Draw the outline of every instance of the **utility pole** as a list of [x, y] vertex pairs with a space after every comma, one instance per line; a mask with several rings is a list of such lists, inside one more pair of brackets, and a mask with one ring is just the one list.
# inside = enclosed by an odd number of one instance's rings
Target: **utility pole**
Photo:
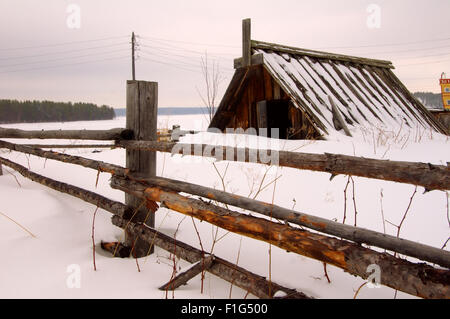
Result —
[[132, 34], [131, 42], [132, 46], [132, 79], [134, 82], [135, 78], [135, 47], [136, 43], [135, 40], [135, 35], [133, 31]]

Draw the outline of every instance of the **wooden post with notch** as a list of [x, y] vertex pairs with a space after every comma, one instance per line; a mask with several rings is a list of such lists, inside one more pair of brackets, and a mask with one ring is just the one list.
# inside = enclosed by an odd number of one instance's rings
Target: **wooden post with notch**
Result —
[[[138, 140], [157, 141], [157, 114], [158, 86], [158, 82], [136, 81], [129, 80], [127, 84], [126, 129], [134, 130], [134, 140]], [[126, 150], [126, 166], [132, 174], [144, 177], [152, 177], [156, 175], [156, 152], [152, 151], [132, 150]], [[125, 204], [139, 209], [133, 218], [134, 222], [141, 222], [151, 227], [154, 227], [154, 212], [150, 210], [147, 204], [142, 202], [142, 200], [130, 195], [125, 194]], [[125, 232], [125, 246], [132, 248], [132, 257], [142, 257], [152, 253], [153, 249], [149, 244], [141, 240], [136, 240], [135, 236]]]
[[135, 80], [135, 52], [136, 46], [135, 35], [133, 31], [132, 33], [132, 37], [131, 41], [132, 49], [132, 80]]
[[251, 65], [251, 19], [244, 19], [242, 22], [242, 47], [243, 53], [242, 58], [243, 56], [243, 61], [242, 65], [243, 67], [247, 67]]

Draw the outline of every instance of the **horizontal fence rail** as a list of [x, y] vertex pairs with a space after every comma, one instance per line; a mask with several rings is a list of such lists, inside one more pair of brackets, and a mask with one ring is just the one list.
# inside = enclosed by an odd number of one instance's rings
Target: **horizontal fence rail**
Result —
[[[201, 144], [191, 144], [145, 141], [116, 141], [116, 145], [129, 149], [136, 149], [157, 151], [177, 154], [210, 157], [220, 160], [244, 162], [250, 162], [330, 173], [332, 177], [342, 174], [390, 181], [422, 186], [428, 190], [450, 190], [450, 166], [446, 166], [424, 163], [382, 160], [335, 154], [314, 154], [284, 151], [262, 150], [215, 145]], [[276, 163], [271, 162], [271, 159], [276, 159]]]
[[35, 131], [6, 128], [0, 128], [0, 138], [12, 138], [35, 139], [68, 139], [91, 140], [119, 140], [123, 139], [127, 140], [133, 138], [133, 132], [134, 131], [122, 128], [116, 128], [108, 130], [33, 130]]
[[[136, 222], [136, 208], [125, 205], [84, 189], [54, 180], [31, 171], [25, 167], [0, 157], [0, 163], [13, 169], [20, 173], [24, 177], [60, 192], [76, 197], [113, 214], [112, 220], [113, 224], [137, 235], [152, 245], [155, 245], [171, 253], [175, 253], [179, 257], [191, 263], [201, 261], [204, 257], [205, 253], [180, 241], [170, 237], [154, 229]], [[310, 297], [301, 292], [288, 288], [282, 286], [274, 282], [270, 282], [263, 277], [246, 270], [221, 258], [215, 256], [213, 263], [209, 268], [205, 270], [251, 293], [260, 298], [273, 298], [277, 290], [285, 293], [287, 298], [309, 299]]]
[[302, 226], [324, 233], [343, 238], [358, 243], [362, 243], [393, 251], [409, 256], [450, 268], [450, 252], [427, 245], [366, 229], [340, 223], [330, 220], [312, 215], [299, 212], [272, 204], [267, 203], [207, 187], [176, 180], [160, 177], [156, 177], [141, 179], [137, 176], [133, 176], [132, 179], [146, 183], [149, 187], [153, 186], [177, 192], [182, 192], [203, 197], [212, 200], [262, 214], [271, 217]]
[[22, 145], [35, 148], [48, 149], [87, 149], [104, 148], [108, 148], [112, 149], [116, 148], [115, 144], [22, 144]]
[[131, 130], [119, 128], [103, 131], [91, 131], [87, 130], [75, 131], [64, 131], [60, 130], [50, 131], [28, 131], [0, 128], [0, 138], [18, 138], [41, 139], [45, 138], [64, 139], [109, 140], [116, 140], [115, 145], [131, 150], [140, 150], [166, 152], [173, 154], [177, 154], [210, 157], [222, 160], [244, 162], [250, 162], [330, 173], [332, 177], [342, 174], [410, 184], [422, 186], [427, 190], [450, 190], [450, 166], [436, 165], [428, 163], [382, 160], [336, 154], [314, 154], [284, 151], [264, 150], [205, 144], [192, 144], [156, 141], [132, 141], [133, 134]]
[[[4, 141], [0, 141], [0, 147], [42, 157], [79, 165], [112, 174], [111, 186], [146, 201], [155, 201], [170, 209], [199, 219], [236, 233], [268, 242], [283, 249], [334, 265], [352, 274], [365, 279], [368, 278], [367, 268], [372, 264], [379, 266], [383, 274], [381, 280], [382, 284], [398, 290], [425, 298], [450, 298], [450, 271], [433, 267], [425, 264], [417, 264], [360, 246], [362, 235], [366, 230], [354, 227], [353, 239], [356, 243], [295, 228], [287, 224], [280, 224], [264, 219], [239, 213], [177, 194], [179, 192], [185, 192], [190, 189], [189, 193], [235, 205], [242, 208], [267, 214], [267, 207], [272, 207], [271, 217], [279, 213], [278, 218], [329, 234], [334, 225], [325, 227], [321, 222], [331, 222], [317, 217], [283, 209], [266, 203], [248, 202], [236, 196], [234, 204], [228, 197], [236, 195], [216, 193], [205, 194], [209, 189], [198, 185], [182, 183], [174, 186], [172, 180], [157, 178], [150, 178], [139, 180], [139, 176], [133, 176], [128, 169], [116, 165], [40, 149]], [[1, 157], [0, 163], [15, 169], [25, 176], [52, 188], [62, 188], [63, 192], [80, 198], [107, 210], [112, 208], [100, 200], [95, 193], [79, 196], [79, 190], [65, 183], [58, 185], [40, 180], [36, 175], [25, 168]], [[448, 268], [448, 252], [423, 245], [424, 250], [426, 254], [438, 254], [439, 262], [434, 262]], [[397, 241], [401, 250], [404, 243], [409, 244], [422, 245], [390, 236]], [[332, 222], [341, 226], [348, 227], [343, 233], [351, 234], [352, 226]], [[181, 144], [155, 142], [165, 147]], [[124, 210], [120, 217], [129, 217], [132, 212]], [[396, 247], [385, 248], [378, 244], [378, 247], [398, 252]], [[386, 240], [386, 235], [379, 233]], [[183, 185], [183, 191], [179, 186]]]
[[82, 166], [121, 177], [125, 177], [152, 185], [178, 192], [184, 192], [214, 200], [259, 213], [332, 235], [359, 243], [363, 243], [385, 249], [395, 251], [399, 253], [450, 268], [450, 252], [430, 246], [374, 231], [340, 223], [308, 214], [303, 213], [266, 203], [202, 186], [160, 177], [148, 178], [143, 179], [138, 176], [132, 175], [129, 170], [120, 166], [77, 156], [73, 156], [12, 143], [0, 140], [0, 148], [4, 148], [76, 165]]
[[365, 279], [369, 277], [368, 267], [372, 265], [378, 266], [382, 275], [380, 279], [380, 283], [389, 287], [424, 298], [450, 298], [450, 270], [439, 269], [423, 264], [417, 264], [363, 247], [359, 244], [292, 227], [285, 224], [274, 223], [268, 220], [236, 212], [196, 199], [186, 197], [160, 188], [147, 186], [130, 180], [113, 177], [111, 183], [112, 187], [144, 200], [160, 202], [162, 206], [167, 208], [209, 223], [232, 232], [269, 243], [282, 249], [292, 252], [330, 264], [342, 269], [347, 272]]

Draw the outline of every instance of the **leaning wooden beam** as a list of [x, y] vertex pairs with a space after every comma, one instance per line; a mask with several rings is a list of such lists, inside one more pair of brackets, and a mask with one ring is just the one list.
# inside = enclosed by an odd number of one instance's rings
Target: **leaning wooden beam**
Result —
[[204, 272], [212, 266], [214, 259], [214, 255], [210, 255], [193, 264], [189, 269], [182, 272], [165, 284], [158, 289], [161, 290], [174, 290], [183, 285], [186, 285], [189, 280], [193, 278], [199, 274]]
[[41, 130], [27, 131], [18, 129], [6, 128], [0, 128], [0, 138], [13, 138], [36, 139], [68, 139], [91, 140], [110, 140], [131, 139], [133, 136], [133, 131], [122, 128], [116, 128], [108, 130]]
[[368, 267], [375, 264], [381, 269], [380, 283], [395, 289], [424, 298], [450, 298], [450, 270], [438, 269], [425, 264], [416, 264], [392, 256], [386, 253], [380, 253], [351, 242], [291, 227], [285, 224], [280, 224], [264, 219], [239, 213], [198, 200], [185, 197], [173, 192], [169, 192], [157, 187], [140, 188], [139, 184], [125, 179], [113, 178], [111, 182], [112, 187], [126, 192], [137, 197], [158, 202], [170, 209], [212, 224], [232, 232], [266, 242], [283, 249], [333, 265], [364, 279], [369, 278]]
[[[401, 254], [417, 258], [421, 260], [437, 264], [444, 267], [450, 268], [450, 252], [430, 246], [370, 230], [343, 224], [315, 216], [288, 209], [275, 205], [259, 201], [207, 187], [176, 180], [160, 177], [156, 177], [141, 179], [136, 176], [129, 177], [135, 179], [144, 184], [140, 189], [142, 190], [145, 186], [149, 187], [154, 186], [169, 190], [176, 192], [182, 192], [203, 197], [215, 201], [241, 208], [309, 228], [324, 233], [332, 235], [359, 243], [364, 243], [370, 245], [397, 252]], [[138, 186], [137, 184], [132, 187]]]
[[[309, 299], [310, 297], [293, 289], [284, 287], [274, 282], [270, 282], [265, 278], [216, 256], [215, 255], [213, 264], [207, 270], [207, 271], [260, 298], [266, 299], [273, 298], [276, 292], [280, 291], [286, 294], [285, 298], [302, 299]], [[195, 263], [202, 260], [204, 254], [202, 251], [144, 225], [131, 222], [118, 216], [112, 216], [112, 223], [121, 228], [127, 228], [128, 231], [137, 235], [142, 239], [171, 253], [175, 253], [178, 257], [191, 263]]]
[[[23, 176], [36, 182], [60, 192], [73, 196], [99, 207], [115, 215], [113, 218], [113, 223], [118, 226], [124, 228], [128, 225], [129, 230], [146, 238], [148, 242], [152, 243], [170, 252], [174, 251], [173, 247], [176, 243], [176, 249], [177, 255], [189, 262], [195, 262], [201, 259], [203, 255], [201, 251], [185, 244], [148, 227], [141, 224], [136, 224], [129, 220], [134, 214], [135, 208], [129, 207], [125, 205], [84, 189], [48, 178], [33, 172], [20, 165], [0, 157], [0, 163], [17, 171]], [[268, 281], [264, 278], [226, 261], [215, 256], [214, 262], [214, 266], [207, 270], [215, 275], [261, 298], [271, 298], [276, 291], [281, 291], [293, 298], [308, 298], [307, 296], [292, 289], [286, 288]], [[273, 291], [273, 295], [268, 293]]]
[[[352, 136], [345, 121], [343, 119], [341, 114], [339, 110], [335, 104], [330, 94], [329, 97], [328, 95], [329, 99], [331, 105], [333, 117], [333, 122], [335, 118], [336, 120], [342, 128], [347, 136], [352, 137]], [[334, 127], [339, 130], [336, 126]]]
[[46, 151], [36, 147], [31, 147], [23, 145], [17, 144], [12, 143], [0, 140], [0, 148], [5, 148], [14, 151], [16, 151], [45, 158], [67, 163], [78, 165], [96, 170], [102, 172], [107, 172], [112, 174], [116, 174], [120, 176], [125, 176], [129, 173], [128, 169], [112, 164], [107, 163], [93, 160], [78, 156], [74, 156], [60, 153], [52, 151]]
[[117, 141], [116, 145], [129, 149], [139, 149], [152, 150], [177, 154], [211, 157], [221, 160], [244, 162], [250, 162], [324, 172], [336, 175], [342, 174], [405, 183], [424, 187], [428, 190], [445, 190], [450, 189], [450, 166], [446, 166], [424, 163], [382, 160], [336, 154], [315, 154], [283, 151], [248, 149], [250, 148], [239, 148], [216, 145], [139, 141]]
[[133, 209], [122, 204], [111, 200], [98, 194], [72, 185], [57, 181], [33, 172], [23, 166], [4, 158], [0, 157], [0, 163], [11, 168], [19, 173], [24, 177], [60, 192], [76, 197], [105, 210], [111, 212], [128, 219], [133, 216]]

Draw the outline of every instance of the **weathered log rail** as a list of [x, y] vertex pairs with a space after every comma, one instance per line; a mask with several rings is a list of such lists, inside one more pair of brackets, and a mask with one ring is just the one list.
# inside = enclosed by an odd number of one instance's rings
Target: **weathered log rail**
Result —
[[450, 268], [450, 252], [430, 246], [374, 231], [336, 222], [323, 218], [255, 200], [206, 187], [189, 183], [160, 177], [144, 178], [130, 173], [130, 170], [117, 165], [106, 163], [77, 156], [73, 156], [52, 151], [48, 151], [8, 142], [0, 141], [0, 148], [5, 148], [50, 159], [73, 164], [103, 172], [107, 172], [115, 176], [128, 178], [135, 181], [147, 183], [152, 186], [158, 187], [176, 192], [184, 192], [220, 202], [292, 223], [317, 231], [352, 241], [359, 244], [363, 243], [385, 249]]
[[41, 139], [66, 139], [89, 140], [119, 140], [123, 139], [127, 140], [133, 138], [133, 132], [134, 131], [122, 128], [115, 128], [108, 130], [33, 130], [24, 130], [8, 128], [0, 128], [0, 138]]
[[268, 220], [236, 212], [196, 199], [188, 198], [177, 193], [146, 185], [125, 179], [113, 177], [111, 184], [113, 188], [118, 189], [145, 200], [160, 202], [164, 207], [215, 225], [228, 231], [266, 242], [283, 249], [336, 266], [351, 274], [367, 279], [370, 275], [367, 271], [369, 265], [375, 264], [380, 267], [382, 275], [380, 279], [382, 284], [398, 290], [425, 298], [450, 298], [450, 270], [438, 269], [425, 264], [417, 264], [366, 248], [354, 243], [296, 228], [283, 224], [275, 223]]
[[[19, 173], [26, 178], [60, 192], [73, 196], [113, 214], [112, 223], [117, 226], [137, 235], [152, 245], [157, 246], [191, 263], [195, 263], [203, 259], [204, 252], [175, 239], [147, 226], [135, 222], [136, 218], [134, 214], [136, 208], [128, 206], [87, 190], [52, 179], [33, 172], [21, 165], [15, 163], [7, 159], [0, 157], [0, 163], [11, 168]], [[210, 268], [205, 270], [247, 291], [260, 298], [272, 298], [278, 290], [285, 293], [287, 298], [309, 299], [310, 297], [293, 289], [284, 287], [274, 282], [269, 282], [263, 277], [248, 271], [219, 257], [215, 257]]]
[[[123, 183], [127, 185], [126, 191], [142, 199], [159, 201], [169, 208], [209, 222], [238, 233], [269, 242], [281, 248], [332, 264], [352, 274], [367, 278], [370, 274], [366, 272], [369, 264], [375, 263], [380, 267], [382, 272], [381, 283], [396, 289], [425, 298], [450, 298], [450, 271], [436, 268], [425, 264], [416, 264], [397, 258], [385, 253], [380, 253], [353, 243], [291, 227], [287, 225], [274, 223], [267, 220], [233, 212], [217, 206], [152, 187], [148, 187], [139, 183], [115, 177], [112, 181], [113, 185]], [[183, 244], [171, 238], [172, 245], [167, 237], [141, 224], [136, 224], [123, 218], [132, 215], [133, 210], [120, 203], [112, 201], [94, 193], [44, 177], [6, 159], [0, 157], [0, 163], [15, 169], [24, 176], [51, 188], [77, 197], [117, 215], [113, 219], [113, 223], [139, 235], [142, 239], [155, 244], [171, 252], [177, 251], [182, 259], [192, 262], [200, 261], [203, 255], [200, 250], [194, 253], [196, 260], [188, 259], [180, 253], [179, 246]], [[271, 297], [261, 293], [261, 288], [256, 288], [252, 291], [248, 289], [249, 281], [242, 278], [243, 274], [247, 279], [249, 273], [240, 271], [238, 267], [221, 263], [222, 267], [226, 267], [227, 271], [219, 270], [212, 266], [207, 270], [227, 280], [233, 280], [234, 284], [250, 291], [258, 296]], [[266, 291], [276, 292], [274, 283], [265, 283]], [[243, 282], [237, 283], [236, 272], [241, 278]], [[155, 239], [167, 238], [162, 244]], [[292, 295], [293, 291], [288, 289]], [[138, 190], [131, 191], [134, 188]]]
[[[41, 157], [78, 165], [113, 175], [111, 186], [142, 200], [156, 201], [173, 210], [208, 222], [233, 232], [270, 243], [281, 248], [333, 265], [364, 279], [368, 278], [367, 267], [372, 264], [378, 265], [382, 271], [381, 284], [424, 298], [450, 298], [450, 270], [436, 268], [426, 264], [417, 264], [363, 247], [361, 243], [385, 249], [450, 268], [450, 253], [444, 250], [365, 229], [342, 224], [328, 220], [202, 186], [159, 177], [143, 178], [120, 166], [90, 159], [44, 150], [37, 145], [29, 146], [0, 141], [0, 147]], [[17, 138], [57, 138], [58, 133], [64, 132], [62, 139], [116, 140], [109, 147], [121, 147], [131, 150], [161, 151], [175, 154], [207, 156], [222, 160], [271, 164], [270, 159], [276, 158], [276, 165], [329, 173], [333, 176], [340, 174], [365, 177], [423, 186], [428, 190], [450, 189], [450, 166], [370, 159], [334, 154], [310, 154], [269, 150], [260, 150], [201, 144], [188, 144], [152, 141], [129, 141], [125, 139], [134, 137], [131, 130], [116, 129], [104, 131], [25, 131], [0, 128], [0, 137]], [[147, 227], [133, 222], [144, 218], [128, 206], [110, 201], [97, 194], [38, 175], [19, 165], [1, 157], [0, 163], [16, 170], [24, 176], [51, 188], [79, 198], [116, 214], [112, 222], [149, 243], [161, 234], [149, 232]], [[287, 224], [275, 223], [263, 218], [251, 216], [226, 209], [195, 199], [182, 196], [178, 192], [184, 192], [282, 220]], [[253, 293], [264, 298], [271, 297], [271, 283], [266, 282], [265, 294], [255, 288]], [[296, 224], [337, 238], [292, 227], [288, 223]], [[214, 274], [216, 260], [208, 270]], [[237, 280], [228, 272], [228, 279], [232, 278], [235, 285]], [[241, 287], [247, 287], [246, 280], [242, 280]], [[167, 237], [162, 245], [169, 246]], [[308, 297], [291, 292], [297, 297]], [[202, 259], [196, 257], [195, 262]]]
[[[342, 174], [403, 183], [421, 186], [428, 190], [450, 190], [450, 166], [436, 165], [428, 163], [382, 160], [336, 154], [314, 154], [284, 151], [264, 150], [205, 144], [188, 144], [168, 142], [134, 141], [119, 140], [116, 145], [129, 149], [137, 149], [157, 151], [177, 154], [210, 157], [220, 160], [244, 162], [252, 162], [315, 171], [331, 173], [333, 176]], [[271, 158], [276, 159], [275, 163], [271, 162]]]
[[[213, 264], [205, 270], [247, 291], [260, 298], [266, 299], [273, 298], [277, 291], [285, 292], [285, 298], [300, 299], [307, 299], [311, 298], [303, 293], [289, 288], [284, 287], [274, 282], [270, 282], [265, 278], [250, 272], [245, 269], [216, 256], [215, 256]], [[144, 240], [176, 255], [186, 261], [193, 263], [200, 261], [204, 257], [204, 252], [146, 226], [128, 221], [118, 216], [113, 216], [112, 223], [118, 227], [126, 229]]]
[[204, 198], [268, 216], [287, 222], [306, 227], [310, 229], [352, 241], [360, 244], [363, 243], [399, 253], [408, 256], [440, 265], [444, 267], [450, 268], [450, 252], [430, 246], [378, 232], [337, 222], [272, 204], [267, 203], [203, 186], [181, 181], [160, 177], [155, 177], [142, 179], [137, 176], [128, 176], [133, 180], [155, 187], [175, 192], [182, 192], [203, 197]]
[[337, 154], [316, 154], [271, 150], [261, 150], [217, 145], [199, 144], [192, 144], [157, 141], [140, 141], [130, 140], [133, 136], [133, 131], [119, 128], [103, 131], [91, 131], [87, 130], [73, 131], [64, 131], [60, 130], [50, 131], [28, 131], [0, 128], [0, 138], [38, 138], [104, 140], [115, 140], [115, 146], [133, 150], [156, 151], [177, 154], [210, 157], [222, 160], [244, 162], [251, 162], [329, 173], [333, 176], [340, 175], [349, 175], [417, 185], [422, 186], [427, 190], [450, 190], [450, 166], [437, 165], [428, 163], [383, 160]]

